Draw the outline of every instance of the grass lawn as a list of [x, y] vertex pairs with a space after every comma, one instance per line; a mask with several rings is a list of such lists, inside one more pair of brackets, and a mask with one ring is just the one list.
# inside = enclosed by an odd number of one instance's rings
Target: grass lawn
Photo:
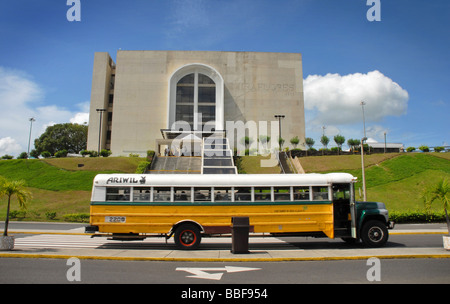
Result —
[[[89, 213], [89, 205], [93, 178], [99, 173], [111, 173], [115, 172], [134, 173], [139, 163], [146, 159], [129, 157], [110, 157], [108, 158], [70, 158], [35, 160], [0, 160], [0, 175], [13, 180], [24, 179], [33, 195], [26, 214], [26, 220], [47, 221], [45, 212], [57, 212], [56, 220], [63, 220], [64, 214], [83, 213]], [[384, 202], [390, 211], [406, 211], [423, 210], [424, 204], [421, 198], [422, 191], [428, 186], [436, 184], [441, 178], [446, 177], [450, 179], [450, 153], [395, 153], [391, 154], [382, 154], [366, 155], [365, 159], [368, 200]], [[360, 154], [345, 156], [305, 157], [300, 159], [302, 165], [307, 173], [347, 172], [357, 177], [358, 181], [356, 185], [357, 199], [360, 199], [359, 194], [362, 187], [361, 160]], [[242, 157], [241, 165], [243, 170], [248, 174], [280, 174], [279, 166], [261, 167], [261, 161], [270, 157], [252, 156]], [[1, 198], [0, 203], [0, 220], [4, 220], [6, 212], [6, 198]], [[19, 210], [17, 203], [14, 198], [12, 205], [12, 210]], [[439, 203], [435, 203], [433, 210], [443, 210]]]
[[[424, 209], [424, 203], [421, 198], [421, 194], [425, 188], [431, 185], [435, 185], [439, 180], [445, 177], [450, 178], [450, 162], [449, 153], [404, 153], [400, 154], [391, 154], [369, 155], [365, 156], [366, 173], [366, 185], [368, 196], [368, 200], [384, 202], [390, 211], [402, 211]], [[332, 159], [323, 160], [339, 172], [347, 172], [357, 177], [358, 181], [356, 185], [357, 195], [357, 199], [361, 198], [359, 193], [361, 193], [362, 183], [361, 161], [359, 156], [359, 166], [357, 165], [353, 156], [342, 156], [341, 162], [342, 166], [349, 169], [339, 169], [337, 157], [328, 157]], [[436, 203], [432, 206], [434, 210], [442, 210], [442, 207]], [[323, 169], [323, 163], [318, 166]], [[301, 159], [302, 166], [305, 161]]]
[[[25, 180], [33, 197], [31, 202], [27, 205], [26, 219], [29, 220], [43, 221], [48, 220], [45, 215], [46, 212], [56, 212], [57, 216], [56, 219], [61, 221], [63, 214], [82, 213], [89, 213], [89, 205], [93, 179], [98, 173], [111, 173], [115, 172], [134, 173], [139, 162], [145, 159], [130, 157], [113, 157], [109, 158], [67, 158], [36, 160], [0, 160], [0, 175], [11, 180]], [[0, 220], [3, 220], [6, 215], [6, 197], [0, 200]], [[20, 210], [14, 198], [11, 206], [11, 210]]]

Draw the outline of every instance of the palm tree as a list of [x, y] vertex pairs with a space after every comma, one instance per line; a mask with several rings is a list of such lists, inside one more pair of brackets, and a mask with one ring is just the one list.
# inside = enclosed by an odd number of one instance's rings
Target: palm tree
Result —
[[448, 213], [449, 202], [448, 195], [449, 191], [449, 187], [448, 182], [446, 178], [444, 178], [441, 180], [433, 187], [428, 191], [426, 191], [422, 197], [425, 199], [426, 208], [429, 210], [431, 208], [431, 204], [436, 200], [441, 201], [443, 204], [444, 212], [445, 212], [448, 229], [449, 234], [450, 236], [450, 221]]
[[18, 181], [9, 181], [3, 179], [0, 183], [0, 196], [6, 195], [8, 198], [7, 210], [5, 223], [4, 232], [3, 236], [7, 236], [8, 227], [9, 221], [9, 215], [10, 209], [11, 197], [15, 195], [19, 203], [20, 208], [26, 209], [26, 205], [31, 198], [31, 193], [25, 189], [25, 181], [22, 180]]

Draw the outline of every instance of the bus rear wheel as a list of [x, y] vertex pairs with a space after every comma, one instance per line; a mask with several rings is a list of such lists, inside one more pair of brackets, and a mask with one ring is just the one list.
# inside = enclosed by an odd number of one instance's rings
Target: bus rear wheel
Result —
[[176, 228], [174, 236], [176, 245], [179, 249], [186, 250], [191, 250], [196, 249], [200, 245], [201, 239], [201, 233], [198, 227], [194, 225], [190, 224], [184, 224]]

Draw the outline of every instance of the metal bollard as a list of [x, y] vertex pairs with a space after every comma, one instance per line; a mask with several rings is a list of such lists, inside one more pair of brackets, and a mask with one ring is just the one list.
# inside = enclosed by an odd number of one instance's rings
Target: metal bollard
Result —
[[232, 246], [231, 253], [236, 254], [245, 254], [249, 253], [248, 247], [249, 243], [249, 232], [250, 226], [248, 217], [232, 217]]

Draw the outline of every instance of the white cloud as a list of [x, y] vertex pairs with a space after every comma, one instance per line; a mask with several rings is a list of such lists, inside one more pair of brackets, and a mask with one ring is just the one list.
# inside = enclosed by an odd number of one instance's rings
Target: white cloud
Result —
[[2, 156], [6, 154], [10, 155], [13, 154], [17, 154], [18, 151], [20, 151], [21, 147], [16, 141], [16, 140], [10, 137], [6, 137], [4, 138], [0, 138], [0, 156]]
[[89, 121], [89, 113], [76, 113], [74, 117], [70, 119], [70, 123], [77, 124], [81, 124], [88, 123]]
[[78, 104], [79, 111], [71, 111], [55, 105], [42, 105], [41, 102], [44, 96], [44, 91], [39, 86], [30, 76], [21, 71], [0, 67], [0, 108], [2, 112], [2, 118], [0, 121], [0, 156], [6, 154], [17, 156], [22, 152], [27, 150], [30, 131], [30, 118], [35, 117], [32, 128], [31, 139], [31, 149], [34, 148], [34, 140], [38, 137], [45, 131], [46, 127], [58, 123], [64, 123], [68, 122], [79, 123], [84, 123], [88, 117], [89, 102], [86, 102]]
[[366, 74], [357, 73], [342, 76], [338, 74], [328, 74], [324, 76], [316, 75], [310, 75], [304, 81], [304, 89], [305, 109], [314, 115], [310, 123], [321, 125], [342, 125], [362, 122], [362, 110], [360, 104], [363, 100], [366, 104], [364, 108], [366, 122], [380, 122], [384, 117], [391, 116], [399, 116], [406, 113], [409, 96], [407, 91], [402, 88], [392, 80], [384, 75], [380, 72], [375, 70]]

